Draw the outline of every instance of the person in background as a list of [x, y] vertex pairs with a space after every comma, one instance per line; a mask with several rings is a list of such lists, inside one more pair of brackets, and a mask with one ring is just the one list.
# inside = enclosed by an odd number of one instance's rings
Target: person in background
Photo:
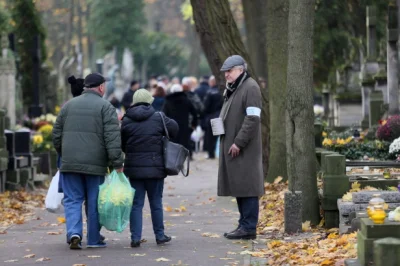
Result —
[[[162, 109], [165, 115], [173, 119], [178, 123], [179, 127], [179, 132], [177, 136], [171, 140], [182, 145], [190, 151], [189, 143], [192, 131], [197, 125], [197, 115], [196, 111], [194, 107], [188, 98], [185, 92], [183, 92], [182, 86], [178, 84], [173, 84], [170, 90], [171, 93], [167, 95], [165, 99], [165, 103]], [[193, 117], [189, 125], [189, 114]]]
[[175, 84], [180, 84], [180, 80], [179, 77], [174, 77], [171, 81], [171, 86]]
[[210, 88], [205, 96], [204, 118], [205, 122], [205, 126], [204, 147], [208, 154], [208, 159], [215, 159], [215, 152], [218, 136], [213, 136], [210, 120], [219, 117], [220, 112], [223, 104], [223, 97], [218, 87], [217, 86], [215, 77], [211, 76], [209, 79], [209, 84]]
[[[193, 81], [194, 82], [192, 77], [186, 77], [182, 79], [182, 84], [183, 90], [187, 96], [187, 97], [194, 107], [196, 111], [196, 122], [197, 120], [201, 121], [203, 117], [204, 105], [198, 95], [193, 92], [194, 85]], [[195, 148], [195, 143], [194, 141], [190, 139], [189, 144], [190, 158], [193, 159], [193, 153], [196, 147]], [[189, 117], [189, 125], [192, 124], [193, 118], [194, 120], [194, 115], [191, 114]], [[190, 136], [192, 133], [196, 128], [196, 127], [188, 129], [190, 130]]]
[[138, 81], [136, 80], [132, 80], [130, 84], [130, 88], [126, 91], [122, 99], [121, 103], [125, 110], [127, 110], [130, 106], [132, 103], [132, 98], [136, 90], [138, 90], [140, 87], [140, 85]]
[[56, 150], [62, 158], [62, 162], [60, 171], [63, 175], [62, 182], [62, 188], [64, 192], [64, 200], [67, 234], [70, 244], [70, 249], [82, 249], [81, 242], [83, 236], [82, 205], [85, 200], [87, 201], [87, 248], [101, 248], [106, 247], [106, 243], [101, 240], [99, 218], [97, 206], [99, 187], [104, 181], [109, 163], [118, 172], [123, 172], [123, 161], [119, 123], [115, 109], [108, 100], [103, 99], [106, 89], [106, 80], [100, 73], [92, 73], [85, 77], [84, 83], [85, 89], [81, 96], [73, 98], [62, 107], [53, 128], [53, 143]]
[[164, 234], [163, 210], [162, 200], [164, 181], [166, 176], [163, 157], [163, 143], [162, 138], [166, 135], [161, 115], [163, 115], [168, 133], [171, 138], [175, 138], [178, 134], [179, 128], [177, 123], [163, 114], [156, 111], [151, 105], [154, 99], [148, 91], [144, 89], [140, 89], [133, 95], [133, 104], [127, 111], [122, 121], [121, 133], [122, 149], [125, 154], [124, 174], [129, 178], [132, 187], [136, 190], [133, 203], [130, 219], [131, 247], [139, 247], [141, 242], [143, 218], [143, 209], [146, 191], [150, 205], [153, 228], [157, 244], [163, 244], [171, 241], [171, 237]]
[[200, 100], [204, 103], [205, 97], [210, 88], [209, 83], [209, 77], [207, 76], [203, 76], [200, 80], [200, 84], [198, 88], [196, 88], [194, 92], [199, 96]]
[[153, 95], [154, 99], [153, 103], [152, 104], [153, 108], [157, 111], [161, 111], [165, 101], [165, 97], [166, 95], [165, 90], [161, 87], [157, 87]]

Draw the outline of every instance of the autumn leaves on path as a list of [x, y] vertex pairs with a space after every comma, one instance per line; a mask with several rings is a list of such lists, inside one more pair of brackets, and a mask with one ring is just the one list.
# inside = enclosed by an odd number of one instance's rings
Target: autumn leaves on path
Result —
[[156, 245], [152, 230], [150, 210], [146, 202], [144, 214], [143, 242], [140, 248], [130, 248], [130, 239], [129, 228], [120, 234], [102, 229], [102, 234], [105, 235], [108, 247], [104, 249], [86, 249], [83, 242], [84, 249], [80, 251], [70, 251], [65, 241], [65, 226], [62, 215], [48, 213], [47, 211], [38, 209], [30, 221], [15, 225], [4, 231], [0, 238], [0, 265], [66, 265], [70, 266], [75, 265], [205, 265], [242, 265], [248, 261], [254, 245], [252, 241], [231, 241], [224, 238], [223, 233], [233, 229], [237, 224], [238, 215], [235, 202], [230, 198], [224, 198], [216, 197], [217, 171], [217, 161], [198, 159], [193, 163], [189, 177], [168, 177], [165, 184], [164, 197], [164, 211], [165, 233], [173, 238], [170, 244], [162, 246]]

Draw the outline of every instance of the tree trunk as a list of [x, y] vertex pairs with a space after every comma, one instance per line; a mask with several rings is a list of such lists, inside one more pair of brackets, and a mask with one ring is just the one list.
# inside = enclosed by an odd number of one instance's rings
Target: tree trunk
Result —
[[286, 121], [287, 125], [286, 133], [287, 145], [287, 159], [289, 183], [289, 189], [292, 191], [302, 191], [302, 217], [303, 221], [309, 220], [314, 225], [318, 224], [319, 220], [319, 209], [315, 163], [315, 147], [313, 127], [314, 118], [313, 107], [313, 38], [314, 16], [314, 8], [315, 0], [291, 0], [289, 10], [288, 55], [287, 90]]
[[220, 89], [225, 89], [225, 82], [224, 73], [220, 72], [220, 68], [227, 57], [236, 54], [240, 55], [245, 59], [248, 64], [248, 69], [252, 76], [256, 76], [254, 71], [248, 54], [241, 39], [236, 23], [231, 13], [228, 0], [222, 0], [218, 1], [210, 0], [191, 0], [191, 4], [193, 8], [193, 16], [195, 23], [197, 32], [200, 38], [201, 44], [213, 74], [216, 78], [217, 83]]
[[187, 24], [187, 33], [189, 46], [191, 47], [191, 54], [189, 58], [188, 73], [188, 75], [194, 76], [198, 76], [199, 74], [200, 59], [201, 51], [201, 46], [200, 41], [197, 35], [195, 27], [188, 21]]
[[251, 61], [253, 65], [257, 76], [266, 79], [267, 77], [267, 52], [266, 48], [267, 38], [267, 8], [261, 8], [263, 5], [268, 4], [268, 0], [254, 0], [250, 1], [246, 0], [242, 0], [242, 4], [243, 8], [246, 31], [247, 49], [249, 53]]
[[263, 102], [263, 113], [261, 118], [262, 128], [263, 150], [263, 167], [265, 178], [269, 170], [270, 163], [270, 113], [269, 92], [269, 88], [267, 83], [268, 77], [267, 60], [267, 49], [266, 45], [267, 41], [267, 8], [260, 8], [270, 0], [254, 0], [250, 1], [242, 0], [245, 24], [246, 28], [247, 50], [249, 52], [251, 61], [255, 69], [257, 76], [264, 80], [264, 88], [260, 82], [259, 84], [262, 90]]
[[82, 11], [81, 0], [78, 0], [77, 6], [78, 24], [77, 30], [78, 36], [78, 45], [79, 49], [78, 49], [82, 56], [81, 60], [81, 65], [80, 69], [78, 69], [80, 73], [76, 73], [81, 77], [83, 76], [84, 56], [83, 43], [82, 24], [82, 15], [83, 17]]
[[70, 0], [69, 11], [69, 19], [67, 27], [67, 31], [66, 38], [67, 47], [66, 56], [71, 56], [72, 46], [71, 40], [72, 40], [73, 27], [74, 9], [74, 0]]
[[268, 63], [268, 77], [267, 84], [269, 92], [270, 105], [270, 136], [271, 140], [270, 155], [270, 165], [266, 180], [271, 183], [276, 177], [280, 176], [287, 180], [286, 147], [286, 133], [285, 124], [282, 120], [284, 119], [283, 115], [286, 107], [286, 94], [287, 68], [288, 26], [289, 4], [289, 0], [269, 0], [266, 7], [267, 13], [267, 41]]
[[[220, 72], [220, 68], [227, 57], [235, 54], [239, 54], [245, 59], [248, 64], [248, 71], [256, 81], [257, 76], [252, 67], [252, 63], [241, 39], [238, 29], [231, 12], [228, 0], [212, 1], [214, 0], [191, 0], [191, 4], [193, 8], [193, 16], [202, 47], [213, 74], [216, 78], [217, 84], [221, 90], [225, 88], [225, 80], [223, 72]], [[266, 89], [262, 89], [263, 106], [261, 122], [262, 126], [263, 163], [265, 174], [268, 167], [269, 163], [269, 109], [268, 92]]]

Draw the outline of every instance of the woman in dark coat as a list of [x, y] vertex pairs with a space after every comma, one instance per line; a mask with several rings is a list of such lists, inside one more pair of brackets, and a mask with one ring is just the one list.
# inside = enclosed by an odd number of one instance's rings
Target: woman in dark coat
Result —
[[166, 176], [163, 155], [163, 147], [162, 138], [166, 135], [161, 117], [163, 115], [170, 138], [174, 137], [178, 134], [179, 128], [177, 123], [163, 114], [155, 111], [152, 106], [153, 98], [150, 93], [146, 89], [141, 89], [136, 91], [133, 97], [133, 105], [127, 109], [126, 113], [122, 121], [121, 133], [122, 149], [125, 154], [124, 173], [129, 178], [131, 185], [136, 191], [133, 203], [130, 219], [131, 243], [131, 247], [139, 247], [142, 234], [142, 223], [143, 209], [146, 192], [148, 196], [151, 212], [153, 228], [157, 244], [162, 244], [170, 241], [171, 237], [164, 235], [162, 195], [164, 186], [164, 179]]
[[[190, 150], [189, 143], [191, 132], [196, 128], [197, 124], [197, 113], [194, 107], [183, 90], [181, 85], [175, 83], [170, 90], [171, 94], [167, 95], [163, 109], [164, 113], [169, 117], [175, 120], [178, 124], [180, 129], [178, 134], [172, 141], [180, 144]], [[192, 114], [193, 118], [189, 126], [189, 114]]]

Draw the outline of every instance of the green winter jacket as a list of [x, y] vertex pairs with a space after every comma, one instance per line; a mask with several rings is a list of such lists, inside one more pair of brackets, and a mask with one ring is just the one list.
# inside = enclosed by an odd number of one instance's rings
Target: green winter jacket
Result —
[[85, 90], [81, 96], [72, 99], [65, 104], [61, 110], [54, 125], [53, 132], [53, 140], [54, 146], [58, 153], [62, 156], [61, 167], [60, 171], [96, 175], [105, 175], [107, 171], [107, 166], [112, 165], [115, 169], [122, 168], [123, 164], [123, 160], [121, 148], [121, 141], [119, 124], [115, 108], [107, 101], [102, 98], [97, 92], [89, 90]]

